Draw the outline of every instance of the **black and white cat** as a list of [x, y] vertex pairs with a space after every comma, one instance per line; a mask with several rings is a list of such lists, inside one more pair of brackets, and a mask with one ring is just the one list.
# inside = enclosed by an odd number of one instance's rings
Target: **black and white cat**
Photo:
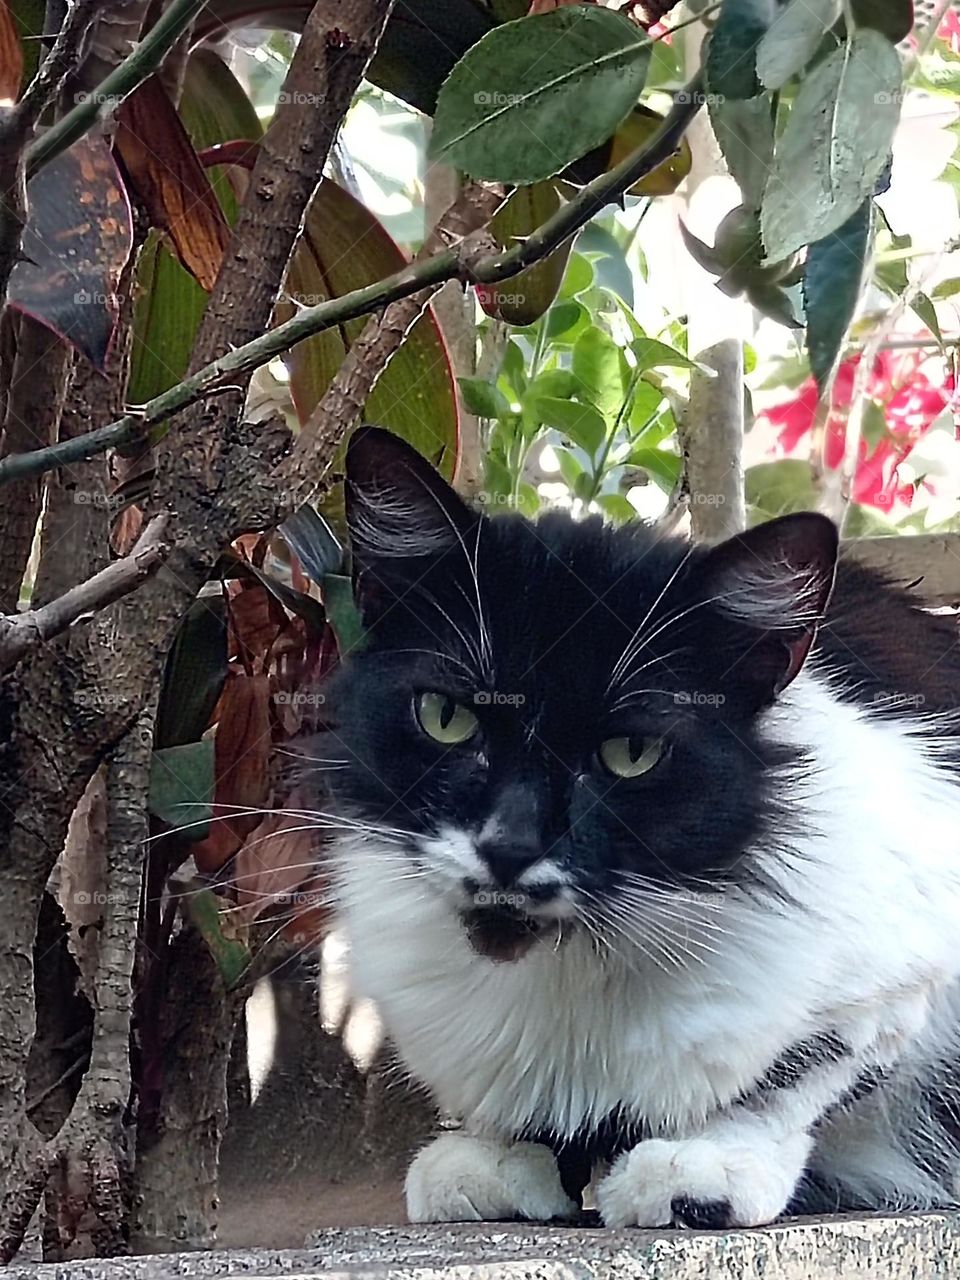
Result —
[[358, 596], [370, 643], [345, 663], [331, 690], [341, 768], [331, 773], [332, 807], [342, 826], [332, 857], [357, 988], [375, 999], [405, 1067], [463, 1127], [440, 1135], [413, 1160], [405, 1187], [412, 1221], [569, 1217], [592, 1174], [599, 1213], [607, 1225], [757, 1225], [788, 1211], [950, 1204], [960, 1190], [951, 1085], [960, 1002], [960, 664], [954, 621], [920, 612], [912, 596], [838, 556], [834, 525], [814, 513], [784, 516], [710, 549], [561, 514], [487, 517], [468, 508], [422, 458], [386, 431], [362, 428], [348, 450], [347, 508]]

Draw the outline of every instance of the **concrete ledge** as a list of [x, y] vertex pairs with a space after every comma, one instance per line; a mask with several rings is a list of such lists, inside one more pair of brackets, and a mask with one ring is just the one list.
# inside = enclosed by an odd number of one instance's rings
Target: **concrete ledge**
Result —
[[174, 1254], [5, 1268], [3, 1280], [163, 1280], [167, 1277], [297, 1277], [306, 1280], [550, 1280], [949, 1280], [960, 1275], [960, 1214], [892, 1217], [838, 1218], [789, 1222], [761, 1230], [724, 1233], [586, 1230], [500, 1224], [417, 1227], [326, 1229], [311, 1238], [309, 1249], [293, 1251], [234, 1251]]

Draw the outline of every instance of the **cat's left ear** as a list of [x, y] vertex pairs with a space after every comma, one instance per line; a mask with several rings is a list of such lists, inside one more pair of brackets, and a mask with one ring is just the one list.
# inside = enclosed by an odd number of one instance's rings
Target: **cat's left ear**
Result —
[[757, 686], [761, 701], [771, 700], [796, 678], [807, 657], [828, 604], [836, 574], [838, 539], [837, 527], [826, 517], [813, 513], [799, 513], [774, 519], [716, 545], [709, 551], [699, 565], [713, 610], [743, 628], [743, 656], [735, 676]]
[[477, 517], [425, 458], [397, 435], [380, 427], [362, 426], [351, 436], [346, 455], [346, 516], [355, 563], [361, 567], [373, 561], [419, 560], [454, 548]]

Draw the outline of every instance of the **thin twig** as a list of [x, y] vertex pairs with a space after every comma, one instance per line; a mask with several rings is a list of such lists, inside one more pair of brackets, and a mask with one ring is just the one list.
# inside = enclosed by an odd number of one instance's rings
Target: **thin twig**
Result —
[[19, 130], [23, 139], [31, 134], [42, 113], [56, 97], [68, 77], [81, 60], [87, 34], [97, 17], [97, 11], [103, 7], [97, 0], [74, 0], [49, 52], [12, 112], [11, 128]]
[[27, 174], [28, 178], [90, 130], [99, 119], [113, 110], [150, 75], [157, 70], [165, 55], [205, 6], [205, 0], [174, 0], [129, 56], [77, 105], [34, 142], [27, 152]]
[[0, 672], [10, 669], [33, 649], [65, 631], [82, 617], [101, 609], [133, 591], [163, 563], [168, 549], [165, 538], [168, 515], [164, 513], [153, 519], [129, 554], [40, 608], [0, 618]]
[[477, 242], [470, 236], [457, 246], [420, 263], [413, 264], [379, 282], [302, 310], [280, 326], [224, 355], [114, 423], [81, 437], [0, 461], [0, 482], [46, 471], [93, 456], [136, 439], [150, 427], [209, 396], [231, 390], [242, 377], [276, 358], [304, 339], [453, 278], [468, 284], [491, 284], [505, 280], [547, 256], [599, 212], [672, 155], [703, 102], [702, 79], [699, 73], [680, 95], [652, 139], [607, 173], [590, 183], [529, 236], [509, 250], [477, 256]]

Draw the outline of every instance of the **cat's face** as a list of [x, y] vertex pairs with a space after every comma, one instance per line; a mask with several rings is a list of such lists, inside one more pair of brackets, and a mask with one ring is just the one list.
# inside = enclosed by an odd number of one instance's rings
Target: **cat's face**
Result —
[[836, 542], [832, 525], [816, 516], [789, 517], [708, 552], [641, 528], [613, 530], [594, 518], [578, 524], [559, 512], [532, 523], [515, 516], [487, 517], [471, 512], [419, 457], [386, 433], [368, 429], [355, 436], [348, 457], [348, 510], [360, 606], [370, 633], [368, 647], [346, 661], [331, 690], [336, 727], [329, 751], [346, 762], [331, 774], [334, 807], [359, 834], [352, 856], [384, 859], [384, 875], [416, 875], [441, 908], [457, 912], [476, 951], [498, 959], [517, 959], [538, 939], [558, 939], [571, 927], [601, 928], [628, 914], [639, 899], [663, 903], [678, 892], [750, 877], [748, 850], [769, 835], [777, 803], [770, 780], [784, 764], [756, 732], [756, 719], [802, 666], [832, 583]]

